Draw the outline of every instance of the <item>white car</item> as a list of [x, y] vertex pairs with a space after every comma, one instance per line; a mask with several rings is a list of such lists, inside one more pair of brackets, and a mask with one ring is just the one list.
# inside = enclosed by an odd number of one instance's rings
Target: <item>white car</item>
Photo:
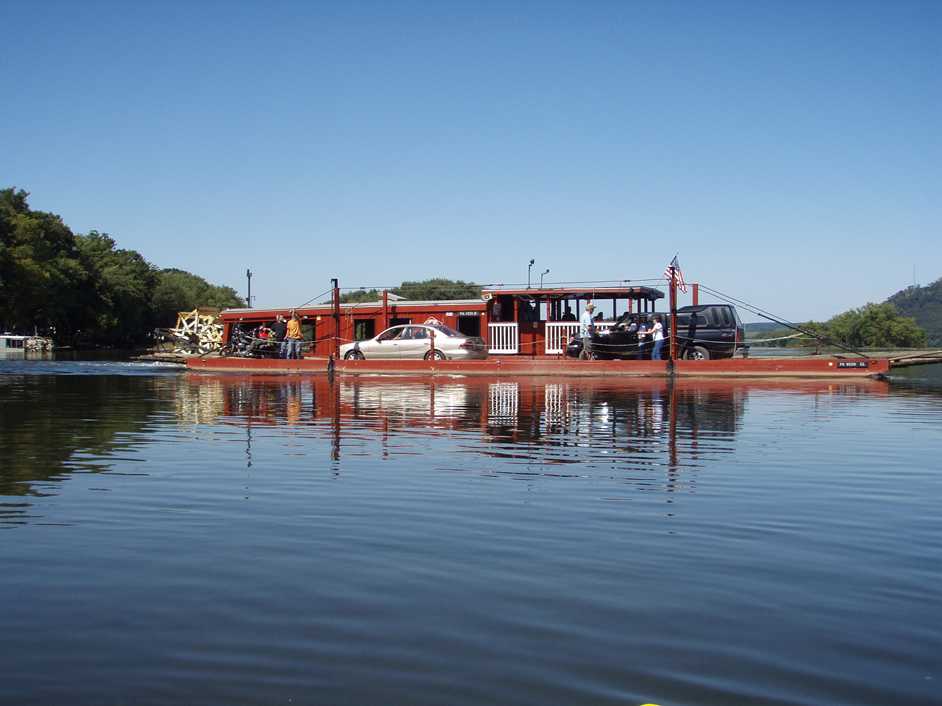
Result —
[[[340, 347], [340, 356], [346, 360], [381, 359], [418, 359], [435, 360], [458, 359], [462, 360], [487, 358], [485, 342], [479, 337], [466, 336], [440, 323], [431, 324], [395, 326], [387, 329], [372, 339], [346, 344]], [[431, 346], [434, 334], [434, 354]]]

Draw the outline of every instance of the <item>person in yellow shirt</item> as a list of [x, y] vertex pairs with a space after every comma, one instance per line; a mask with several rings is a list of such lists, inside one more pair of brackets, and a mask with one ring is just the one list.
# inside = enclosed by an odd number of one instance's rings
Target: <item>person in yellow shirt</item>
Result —
[[287, 322], [286, 337], [285, 335], [286, 351], [285, 357], [289, 359], [299, 359], [301, 356], [301, 347], [302, 337], [300, 321], [296, 312], [292, 310], [291, 319]]

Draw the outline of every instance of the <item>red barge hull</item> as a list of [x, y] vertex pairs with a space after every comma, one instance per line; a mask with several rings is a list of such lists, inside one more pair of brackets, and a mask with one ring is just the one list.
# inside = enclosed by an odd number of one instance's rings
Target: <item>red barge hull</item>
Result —
[[[332, 363], [335, 373], [347, 375], [361, 374], [443, 376], [462, 375], [508, 376], [666, 377], [672, 374], [677, 377], [806, 378], [878, 378], [890, 373], [890, 360], [883, 358], [848, 358], [827, 356], [808, 358], [741, 358], [702, 361], [684, 360], [670, 361], [578, 360], [550, 358], [490, 358], [486, 360], [461, 361], [389, 360], [339, 360]], [[281, 374], [327, 374], [332, 362], [324, 357], [311, 357], [295, 360], [224, 357], [195, 357], [187, 360], [187, 368], [194, 371]]]

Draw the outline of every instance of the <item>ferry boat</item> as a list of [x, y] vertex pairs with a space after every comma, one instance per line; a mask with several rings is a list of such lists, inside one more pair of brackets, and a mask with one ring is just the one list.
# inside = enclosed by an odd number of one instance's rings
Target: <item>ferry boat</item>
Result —
[[[505, 288], [484, 288], [480, 298], [440, 301], [411, 301], [386, 292], [375, 302], [341, 303], [339, 282], [334, 279], [330, 301], [296, 308], [254, 309], [228, 309], [220, 313], [224, 346], [221, 355], [195, 356], [187, 359], [187, 367], [193, 371], [270, 373], [529, 376], [678, 377], [829, 377], [838, 378], [883, 377], [895, 366], [942, 361], [937, 352], [915, 357], [875, 357], [854, 353], [830, 355], [686, 360], [679, 355], [676, 335], [677, 289], [675, 280], [669, 282], [669, 309], [659, 312], [656, 305], [666, 296], [660, 289], [626, 283], [621, 286], [592, 286]], [[591, 300], [605, 318], [594, 325], [600, 330], [610, 327], [622, 313], [660, 314], [668, 321], [669, 343], [664, 347], [667, 360], [578, 360], [565, 357], [567, 343], [578, 331], [577, 313]], [[370, 339], [390, 327], [425, 323], [431, 319], [469, 337], [479, 337], [485, 340], [488, 354], [484, 360], [391, 359], [344, 359], [339, 356], [341, 344]], [[276, 357], [273, 344], [267, 344], [272, 357], [259, 357], [234, 349], [234, 342], [292, 312], [299, 316], [304, 343], [303, 358], [291, 361]], [[692, 304], [699, 305], [699, 286], [692, 283]]]

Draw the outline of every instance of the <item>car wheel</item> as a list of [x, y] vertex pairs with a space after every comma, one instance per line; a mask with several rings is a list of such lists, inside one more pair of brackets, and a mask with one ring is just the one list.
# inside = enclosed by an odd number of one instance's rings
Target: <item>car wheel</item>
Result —
[[689, 348], [685, 351], [684, 358], [688, 360], [710, 360], [710, 354], [708, 350], [701, 346], [694, 346]]
[[445, 360], [446, 358], [445, 354], [440, 350], [437, 349], [433, 351], [429, 351], [424, 355], [425, 360], [432, 360], [434, 356], [434, 360], [441, 361]]
[[344, 357], [345, 360], [364, 360], [364, 355], [358, 349], [354, 349], [347, 352]]

